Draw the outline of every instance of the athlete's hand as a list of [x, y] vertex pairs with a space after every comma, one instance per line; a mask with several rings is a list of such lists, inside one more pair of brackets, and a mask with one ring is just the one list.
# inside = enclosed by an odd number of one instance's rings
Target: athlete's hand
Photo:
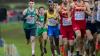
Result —
[[36, 21], [37, 25], [41, 25], [41, 23], [37, 21], [37, 23]]
[[32, 19], [32, 17], [30, 16], [25, 17], [28, 19]]
[[95, 23], [95, 20], [93, 19], [92, 18], [91, 23]]
[[46, 23], [44, 27], [48, 29], [48, 25]]

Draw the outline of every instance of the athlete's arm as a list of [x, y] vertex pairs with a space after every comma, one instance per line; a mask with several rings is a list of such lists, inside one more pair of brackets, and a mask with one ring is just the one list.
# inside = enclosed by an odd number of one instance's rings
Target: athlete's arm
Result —
[[23, 12], [23, 14], [22, 21], [26, 21], [26, 19], [24, 19], [28, 16], [26, 14], [27, 10], [26, 8]]
[[44, 24], [47, 24], [47, 13], [45, 13], [44, 16]]
[[45, 13], [44, 16], [45, 16], [44, 23], [46, 28], [48, 28], [47, 24], [48, 26], [47, 21], [47, 13]]
[[85, 3], [86, 9], [88, 10], [84, 11], [89, 15], [93, 15], [91, 13], [90, 7], [88, 3]]

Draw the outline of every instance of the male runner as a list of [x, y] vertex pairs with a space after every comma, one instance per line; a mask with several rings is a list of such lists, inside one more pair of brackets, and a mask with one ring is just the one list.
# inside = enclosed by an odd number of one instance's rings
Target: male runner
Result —
[[24, 29], [27, 41], [27, 45], [31, 39], [32, 47], [32, 56], [35, 56], [35, 50], [34, 52], [35, 48], [35, 42], [36, 28], [36, 19], [37, 21], [36, 16], [36, 9], [32, 6], [34, 6], [34, 1], [29, 1], [28, 5], [30, 6], [24, 10], [23, 13], [24, 25]]
[[49, 1], [49, 8], [46, 13], [47, 22], [48, 28], [48, 36], [50, 40], [51, 51], [53, 56], [57, 55], [58, 56], [60, 55], [59, 46], [59, 35], [58, 22], [58, 15], [56, 11], [54, 10], [54, 6], [53, 1]]
[[96, 22], [97, 34], [96, 46], [96, 50], [99, 51], [100, 51], [100, 0], [95, 0], [95, 10], [96, 14], [95, 12], [96, 16], [96, 20], [95, 18]]
[[93, 56], [95, 51], [95, 37], [96, 39], [95, 35], [97, 31], [96, 30], [95, 22], [94, 13], [94, 5], [93, 7], [94, 3], [90, 3], [90, 1], [88, 0], [84, 0], [84, 2], [86, 6], [87, 7], [85, 16], [86, 18], [86, 40], [88, 41], [85, 41], [86, 46], [85, 47], [86, 55]]
[[76, 1], [75, 1], [72, 11], [72, 25], [76, 35], [77, 45], [77, 55], [83, 55], [84, 51], [83, 52], [84, 40], [86, 29], [86, 22], [85, 15], [86, 7], [83, 1], [84, 0], [78, 0]]
[[38, 14], [38, 23], [37, 21], [38, 27], [37, 25], [38, 29], [37, 27], [37, 33], [39, 37], [40, 46], [41, 52], [41, 56], [43, 56], [45, 52], [46, 54], [47, 52], [46, 48], [47, 36], [47, 28], [45, 26], [46, 21], [45, 14], [45, 8], [43, 7], [39, 7]]
[[63, 39], [64, 45], [64, 51], [67, 53], [65, 54], [69, 56], [73, 55], [74, 45], [73, 47], [74, 41], [74, 31], [73, 33], [72, 23], [70, 15], [70, 8], [69, 1], [65, 0], [62, 0], [62, 3], [60, 9], [60, 13], [59, 11], [60, 15], [60, 19], [61, 17], [60, 22], [61, 25], [60, 26], [60, 31]]

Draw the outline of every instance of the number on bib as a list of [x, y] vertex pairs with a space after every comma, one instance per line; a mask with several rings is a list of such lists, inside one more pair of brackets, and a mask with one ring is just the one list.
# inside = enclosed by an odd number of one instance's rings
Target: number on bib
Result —
[[84, 12], [75, 12], [75, 20], [84, 20], [85, 16]]
[[100, 12], [97, 12], [97, 20], [100, 21]]
[[57, 20], [53, 19], [49, 19], [49, 22], [53, 24], [57, 24]]
[[62, 19], [63, 25], [63, 26], [67, 26], [72, 25], [71, 20], [64, 18]]
[[35, 21], [34, 17], [29, 18], [27, 19], [27, 23], [32, 24], [36, 23], [35, 22]]

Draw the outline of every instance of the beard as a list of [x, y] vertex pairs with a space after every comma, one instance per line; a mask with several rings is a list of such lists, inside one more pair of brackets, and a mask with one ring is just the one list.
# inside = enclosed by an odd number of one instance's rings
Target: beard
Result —
[[53, 12], [55, 10], [53, 8], [49, 8], [49, 11]]

